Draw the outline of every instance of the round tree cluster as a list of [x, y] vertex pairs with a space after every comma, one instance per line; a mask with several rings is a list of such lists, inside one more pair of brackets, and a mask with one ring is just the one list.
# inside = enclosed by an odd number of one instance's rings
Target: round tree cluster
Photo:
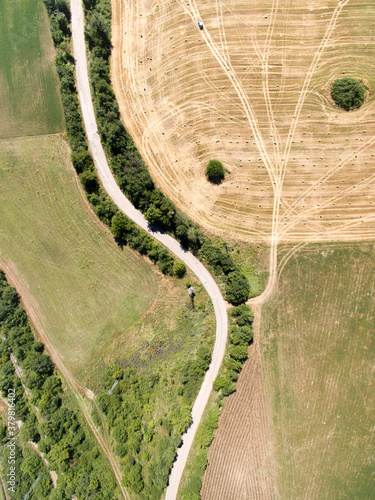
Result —
[[213, 159], [211, 160], [210, 160], [206, 168], [205, 173], [208, 180], [213, 183], [218, 184], [224, 179], [225, 171], [225, 170], [222, 163], [219, 160]]
[[331, 96], [337, 105], [348, 111], [355, 108], [359, 108], [364, 101], [365, 97], [365, 88], [361, 81], [350, 77], [336, 79], [332, 87], [331, 92]]

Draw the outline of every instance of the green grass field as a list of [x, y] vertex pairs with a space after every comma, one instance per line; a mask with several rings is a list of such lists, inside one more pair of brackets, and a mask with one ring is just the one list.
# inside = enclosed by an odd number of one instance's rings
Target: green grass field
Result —
[[185, 282], [163, 276], [155, 266], [128, 248], [120, 249], [109, 232], [87, 205], [69, 158], [70, 149], [59, 135], [0, 140], [0, 217], [3, 225], [0, 234], [0, 259], [12, 262], [23, 285], [23, 293], [31, 297], [48, 338], [62, 356], [65, 363], [77, 377], [95, 387], [106, 364], [117, 358], [126, 358], [143, 347], [147, 342], [151, 345], [172, 335], [175, 343], [182, 343], [186, 346], [177, 355], [177, 360], [194, 351], [209, 324], [213, 332], [213, 314], [208, 318], [199, 312], [201, 302], [206, 308], [207, 293], [196, 283], [198, 314], [191, 314], [186, 308], [188, 297]]
[[58, 78], [54, 69], [54, 50], [52, 41], [49, 34], [48, 18], [41, 0], [13, 0], [0, 2], [0, 113], [1, 117], [0, 126], [0, 138], [59, 132], [63, 129], [63, 120], [62, 109], [58, 89]]
[[374, 300], [375, 278], [375, 253], [373, 244], [311, 245], [290, 259], [282, 272], [277, 293], [262, 311], [262, 359], [277, 468], [278, 485], [281, 498], [335, 499], [350, 498], [370, 499], [374, 497], [375, 451], [374, 442], [375, 400], [374, 360], [375, 344], [375, 305]]
[[[16, 267], [17, 273], [24, 284], [24, 292], [31, 296], [37, 304], [38, 315], [50, 340], [62, 355], [67, 365], [76, 371], [96, 355], [97, 349], [104, 349], [140, 319], [155, 299], [164, 300], [159, 295], [159, 281], [153, 267], [128, 248], [121, 251], [106, 228], [101, 224], [86, 203], [81, 191], [74, 171], [69, 161], [70, 150], [60, 136], [44, 136], [0, 141], [0, 217], [2, 222], [0, 236], [0, 255], [3, 260], [11, 260]], [[141, 335], [127, 340], [127, 348], [140, 342]], [[176, 291], [173, 284], [170, 292]]]

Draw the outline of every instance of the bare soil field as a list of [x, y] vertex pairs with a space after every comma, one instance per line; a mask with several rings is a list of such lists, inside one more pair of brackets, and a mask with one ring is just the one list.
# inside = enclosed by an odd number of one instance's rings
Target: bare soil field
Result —
[[375, 404], [374, 349], [375, 307], [374, 303], [375, 279], [374, 243], [310, 245], [296, 253], [289, 248], [284, 248], [278, 289], [272, 299], [263, 306], [261, 328], [262, 363], [271, 433], [276, 459], [276, 477], [281, 498], [296, 499], [373, 498], [375, 466], [374, 430]]
[[[148, 0], [113, 0], [113, 45], [112, 77], [123, 119], [148, 164], [153, 177], [164, 192], [195, 220], [211, 231], [239, 238], [270, 242], [273, 234], [278, 242], [293, 241], [367, 240], [373, 237], [375, 226], [375, 192], [374, 177], [375, 133], [374, 74], [375, 47], [373, 35], [374, 3], [359, 0], [255, 1], [244, 2]], [[360, 110], [343, 112], [332, 104], [329, 89], [334, 80], [344, 75], [361, 78], [368, 89], [366, 101]], [[219, 158], [230, 172], [220, 187], [209, 184], [204, 177], [205, 166], [210, 158]], [[203, 19], [204, 31], [199, 31], [197, 19]]]

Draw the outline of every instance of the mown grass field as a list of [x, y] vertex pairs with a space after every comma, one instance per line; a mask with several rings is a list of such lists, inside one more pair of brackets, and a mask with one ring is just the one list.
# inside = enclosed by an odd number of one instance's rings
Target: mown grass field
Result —
[[[32, 299], [40, 321], [52, 344], [62, 356], [65, 363], [76, 374], [89, 364], [98, 362], [100, 355], [108, 350], [115, 355], [127, 354], [144, 342], [153, 340], [154, 330], [158, 325], [177, 327], [177, 317], [185, 306], [187, 295], [185, 283], [166, 278], [155, 272], [156, 268], [126, 247], [121, 251], [106, 228], [102, 225], [86, 204], [73, 169], [69, 161], [69, 149], [59, 135], [0, 141], [0, 188], [2, 229], [0, 235], [0, 256], [3, 261], [11, 261], [23, 286], [23, 293]], [[137, 328], [127, 335], [128, 329], [137, 324]], [[146, 311], [149, 316], [142, 321]]]
[[292, 256], [281, 273], [277, 294], [262, 309], [261, 337], [262, 361], [277, 469], [277, 482], [281, 498], [308, 499], [367, 498], [374, 498], [375, 451], [374, 442], [375, 397], [374, 359], [375, 345], [374, 333], [375, 325], [375, 250], [373, 244], [309, 245]]
[[0, 126], [0, 138], [42, 134], [58, 132], [63, 129], [63, 117], [58, 88], [58, 80], [53, 63], [54, 53], [53, 44], [49, 34], [49, 25], [47, 16], [42, 0], [13, 0], [0, 2], [0, 113], [1, 117]]

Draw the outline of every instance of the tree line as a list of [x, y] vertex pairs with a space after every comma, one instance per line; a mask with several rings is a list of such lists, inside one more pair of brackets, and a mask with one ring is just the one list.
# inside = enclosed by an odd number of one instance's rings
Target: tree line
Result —
[[[89, 73], [93, 94], [93, 100], [99, 132], [111, 168], [120, 188], [137, 209], [141, 210], [150, 224], [170, 233], [185, 247], [207, 263], [213, 273], [220, 277], [228, 302], [236, 305], [246, 301], [252, 294], [248, 280], [239, 265], [234, 263], [230, 256], [222, 250], [223, 244], [215, 244], [155, 186], [146, 166], [133, 141], [120, 119], [119, 108], [111, 86], [109, 58], [111, 53], [111, 6], [109, 0], [86, 0], [84, 4], [86, 12], [85, 35], [90, 52], [89, 63]], [[56, 66], [60, 81], [60, 89], [69, 141], [72, 151], [72, 160], [88, 199], [99, 218], [109, 226], [117, 241], [121, 245], [129, 244], [132, 248], [149, 257], [160, 268], [163, 273], [182, 277], [186, 271], [184, 264], [178, 261], [163, 247], [154, 241], [148, 234], [141, 230], [119, 210], [101, 187], [87, 143], [76, 90], [74, 66], [74, 59], [71, 54], [70, 14], [65, 0], [44, 0], [51, 20], [51, 34], [57, 50]], [[223, 261], [221, 266], [216, 264], [218, 259]]]
[[[41, 342], [35, 338], [26, 314], [20, 304], [20, 300], [14, 288], [10, 287], [6, 281], [4, 273], [0, 271], [0, 390], [3, 397], [7, 397], [9, 388], [15, 389], [15, 405], [16, 419], [22, 421], [22, 426], [16, 438], [16, 465], [17, 477], [15, 493], [10, 492], [10, 497], [18, 500], [25, 495], [40, 473], [44, 474], [33, 492], [33, 498], [57, 500], [71, 499], [75, 495], [78, 500], [89, 498], [100, 500], [109, 500], [115, 498], [118, 492], [116, 481], [107, 462], [100, 452], [94, 438], [87, 430], [81, 416], [74, 407], [70, 396], [67, 392], [57, 370]], [[1, 447], [2, 474], [5, 478], [10, 469], [6, 445]], [[49, 464], [47, 468], [39, 455], [28, 446], [28, 442], [34, 442]], [[0, 427], [0, 437], [2, 445], [6, 444], [8, 438], [6, 426], [2, 423]], [[17, 376], [11, 357], [12, 353], [16, 363], [22, 370], [22, 380]], [[58, 476], [56, 489], [54, 488], [48, 471], [55, 471]], [[28, 389], [30, 396], [26, 396], [24, 386]]]

